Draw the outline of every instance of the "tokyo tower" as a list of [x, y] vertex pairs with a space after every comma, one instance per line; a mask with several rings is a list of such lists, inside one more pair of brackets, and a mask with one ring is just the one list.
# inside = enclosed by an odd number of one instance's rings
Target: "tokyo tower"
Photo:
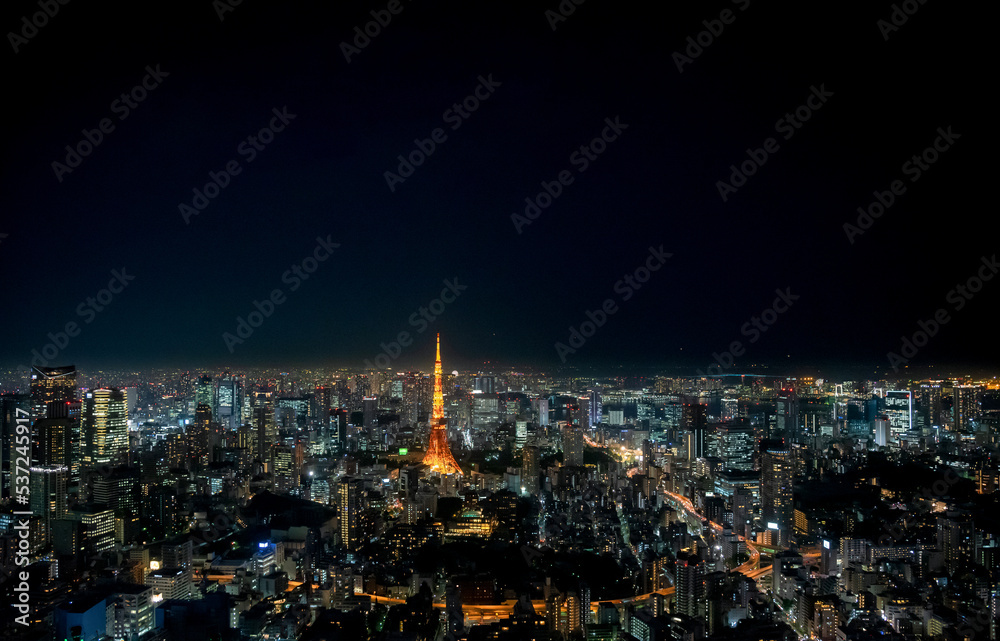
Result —
[[429, 466], [429, 472], [443, 474], [463, 474], [450, 450], [447, 439], [446, 422], [444, 417], [443, 404], [442, 369], [440, 351], [440, 335], [437, 334], [437, 353], [434, 372], [434, 381], [433, 404], [430, 439], [427, 452], [422, 462]]

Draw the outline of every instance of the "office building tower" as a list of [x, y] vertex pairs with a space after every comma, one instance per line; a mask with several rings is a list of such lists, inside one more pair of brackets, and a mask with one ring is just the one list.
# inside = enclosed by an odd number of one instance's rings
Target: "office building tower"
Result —
[[227, 375], [219, 379], [215, 392], [216, 396], [213, 414], [214, 418], [222, 427], [224, 431], [235, 431], [241, 424], [244, 401], [244, 393], [242, 379], [236, 376]]
[[753, 428], [749, 421], [742, 419], [719, 425], [714, 432], [718, 445], [718, 456], [722, 459], [725, 469], [751, 471], [754, 467], [755, 439]]
[[116, 464], [125, 460], [129, 445], [124, 394], [119, 390], [112, 387], [88, 391], [84, 396], [81, 427], [83, 444], [82, 451], [82, 465], [87, 468], [93, 468], [105, 464]]
[[898, 444], [901, 436], [913, 429], [914, 425], [914, 407], [912, 391], [904, 390], [888, 390], [885, 396], [885, 415], [889, 423], [889, 443]]
[[789, 542], [793, 521], [793, 496], [794, 464], [791, 450], [780, 442], [772, 441], [763, 450], [760, 485], [761, 501], [761, 519], [765, 528], [777, 531], [779, 545], [785, 545]]
[[540, 398], [536, 400], [537, 406], [537, 413], [539, 426], [546, 427], [549, 425], [549, 402], [548, 398]]
[[211, 408], [215, 407], [216, 398], [215, 397], [215, 388], [212, 378], [206, 374], [199, 377], [196, 381], [194, 385], [195, 405], [201, 404], [206, 405]]
[[32, 419], [51, 417], [57, 418], [66, 416], [66, 405], [76, 400], [77, 394], [77, 373], [74, 365], [58, 367], [32, 367], [30, 375], [30, 391], [32, 411]]

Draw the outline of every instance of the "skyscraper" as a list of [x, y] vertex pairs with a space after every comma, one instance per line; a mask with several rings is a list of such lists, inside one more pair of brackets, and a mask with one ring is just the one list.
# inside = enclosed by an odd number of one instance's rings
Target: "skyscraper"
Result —
[[799, 404], [797, 396], [793, 389], [782, 389], [776, 399], [776, 414], [777, 420], [775, 437], [798, 441], [797, 440], [801, 436], [799, 433]]
[[677, 558], [675, 568], [676, 600], [676, 612], [692, 617], [700, 616], [704, 613], [705, 571], [705, 563], [698, 555], [687, 555], [681, 554]]
[[779, 545], [786, 545], [789, 541], [793, 518], [793, 481], [794, 477], [792, 452], [779, 441], [775, 441], [768, 444], [762, 456], [761, 481], [761, 518], [765, 528], [777, 530]]
[[571, 467], [581, 467], [584, 463], [584, 447], [583, 432], [580, 427], [572, 426], [568, 426], [562, 429], [563, 453], [563, 465]]
[[82, 418], [83, 450], [83, 466], [94, 467], [104, 464], [115, 463], [124, 458], [128, 451], [128, 439], [125, 400], [121, 391], [115, 388], [104, 388], [86, 392], [84, 399]]
[[343, 477], [340, 482], [338, 490], [338, 500], [341, 542], [342, 546], [350, 550], [357, 550], [360, 546], [361, 496], [362, 480], [350, 477]]
[[972, 385], [955, 385], [953, 389], [953, 422], [955, 430], [961, 432], [970, 432], [975, 430], [981, 418], [981, 410], [980, 401], [981, 387]]
[[215, 407], [215, 391], [212, 378], [206, 374], [198, 378], [194, 385], [195, 397], [195, 405], [202, 404], [206, 405], [210, 408]]
[[69, 472], [67, 467], [60, 465], [33, 466], [29, 469], [30, 497], [30, 507], [32, 512], [42, 519], [43, 529], [43, 538], [46, 544], [51, 540], [51, 533], [52, 521], [65, 518], [67, 503], [67, 487]]
[[220, 423], [224, 431], [236, 430], [241, 423], [244, 397], [242, 380], [238, 376], [227, 375], [219, 380], [217, 389], [213, 415], [216, 421]]
[[440, 337], [438, 333], [437, 340], [437, 353], [434, 372], [434, 381], [433, 404], [430, 439], [427, 452], [423, 460], [424, 464], [429, 466], [431, 472], [443, 474], [463, 474], [452, 454], [447, 440], [446, 421], [444, 414], [444, 407], [442, 381], [442, 368], [440, 354]]
[[36, 419], [48, 417], [66, 417], [65, 405], [72, 402], [76, 399], [76, 393], [77, 375], [74, 365], [58, 367], [32, 367], [31, 371], [30, 392], [32, 408], [32, 419]]
[[755, 442], [753, 428], [749, 421], [744, 419], [722, 424], [717, 427], [715, 435], [718, 440], [718, 456], [723, 460], [726, 469], [743, 470], [753, 470]]
[[885, 397], [885, 414], [888, 418], [889, 424], [889, 443], [898, 444], [901, 436], [913, 429], [914, 423], [914, 416], [913, 395], [909, 390], [888, 390]]

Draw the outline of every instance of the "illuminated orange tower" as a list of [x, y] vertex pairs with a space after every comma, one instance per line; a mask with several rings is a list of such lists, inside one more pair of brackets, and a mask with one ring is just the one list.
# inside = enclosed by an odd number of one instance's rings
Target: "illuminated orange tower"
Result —
[[440, 351], [440, 335], [437, 334], [437, 352], [434, 373], [434, 381], [433, 404], [430, 439], [427, 452], [422, 462], [428, 466], [431, 472], [443, 474], [463, 474], [454, 458], [448, 445], [444, 412], [442, 377], [442, 369]]

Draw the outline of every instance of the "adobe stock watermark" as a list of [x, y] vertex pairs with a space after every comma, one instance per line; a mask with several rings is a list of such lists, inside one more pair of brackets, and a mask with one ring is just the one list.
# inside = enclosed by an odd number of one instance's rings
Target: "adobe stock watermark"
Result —
[[[606, 323], [608, 318], [619, 311], [619, 304], [613, 296], [604, 300], [596, 311], [585, 310], [585, 319], [578, 326], [570, 326], [567, 343], [555, 342], [554, 347], [562, 363], [566, 362], [566, 355], [576, 353], [596, 331]], [[650, 246], [645, 261], [631, 272], [624, 275], [613, 286], [614, 293], [619, 294], [622, 302], [629, 301], [642, 286], [650, 280], [652, 274], [661, 268], [672, 254], [664, 251], [662, 243], [658, 248]]]
[[[730, 165], [731, 172], [728, 183], [722, 180], [716, 181], [716, 186], [723, 202], [727, 202], [729, 194], [737, 192], [739, 188], [745, 185], [749, 177], [755, 174], [780, 147], [775, 137], [768, 137], [756, 150], [746, 149], [748, 159], [742, 162], [738, 168], [735, 164]], [[792, 112], [787, 113], [774, 124], [775, 132], [782, 135], [784, 140], [790, 140], [804, 123], [808, 121], [816, 111], [820, 110], [834, 94], [825, 89], [825, 83], [821, 83], [818, 88], [814, 85], [810, 87], [810, 92], [804, 102]]]
[[[209, 181], [201, 188], [193, 188], [193, 197], [191, 203], [180, 203], [177, 208], [185, 224], [190, 224], [191, 217], [200, 214], [231, 182], [234, 177], [243, 171], [239, 158], [227, 161], [219, 171], [209, 171]], [[235, 153], [244, 158], [247, 165], [254, 161], [257, 157], [275, 138], [277, 133], [284, 131], [288, 124], [298, 116], [289, 112], [287, 106], [272, 108], [273, 118], [254, 135], [250, 135], [237, 145]]]
[[[563, 189], [574, 182], [575, 177], [570, 169], [564, 169], [557, 174], [556, 179], [549, 182], [543, 180], [540, 184], [542, 190], [533, 197], [529, 196], [524, 198], [525, 206], [523, 214], [512, 213], [510, 218], [519, 236], [525, 227], [538, 218], [543, 210], [547, 208], [563, 193]], [[577, 175], [585, 172], [598, 157], [605, 152], [609, 144], [617, 140], [628, 125], [620, 122], [620, 116], [615, 116], [614, 120], [605, 117], [605, 128], [588, 143], [582, 145], [570, 154], [568, 161], [570, 165], [576, 168]]]
[[[282, 288], [274, 288], [262, 302], [255, 299], [252, 303], [253, 309], [245, 317], [237, 316], [235, 333], [223, 332], [222, 339], [231, 355], [234, 351], [236, 346], [244, 343], [264, 321], [274, 313], [277, 306], [287, 301], [286, 294]], [[289, 286], [288, 291], [294, 292], [318, 270], [319, 265], [329, 259], [332, 254], [340, 245], [331, 241], [331, 234], [324, 238], [316, 237], [316, 245], [312, 253], [293, 265], [282, 273], [281, 282]]]
[[[896, 197], [906, 193], [906, 185], [900, 178], [891, 182], [888, 189], [884, 191], [874, 190], [873, 195], [875, 199], [865, 207], [861, 206], [857, 207], [858, 215], [855, 225], [845, 221], [843, 228], [849, 242], [853, 245], [856, 237], [860, 236], [872, 226], [874, 221], [895, 203]], [[901, 171], [911, 184], [916, 183], [939, 159], [942, 154], [951, 148], [954, 142], [962, 136], [952, 131], [952, 126], [945, 129], [940, 127], [936, 130], [939, 135], [919, 155], [915, 154], [901, 166]]]
[[235, 11], [236, 7], [242, 4], [243, 0], [213, 0], [212, 5], [221, 23], [225, 20], [226, 14]]
[[40, 29], [46, 26], [51, 18], [55, 17], [60, 12], [60, 7], [68, 4], [71, 0], [39, 0], [37, 4], [42, 10], [31, 14], [30, 18], [26, 15], [21, 18], [20, 34], [9, 31], [7, 36], [15, 54], [19, 53], [19, 48], [27, 43], [38, 34]]
[[[776, 296], [770, 306], [766, 308], [758, 315], [754, 315], [740, 327], [740, 334], [749, 338], [748, 344], [753, 344], [776, 323], [778, 317], [788, 311], [800, 296], [791, 293], [789, 286], [783, 290], [775, 289]], [[712, 357], [717, 362], [707, 367], [707, 373], [697, 369], [698, 376], [717, 376], [734, 365], [736, 358], [745, 354], [745, 348], [741, 340], [733, 340], [721, 354], [713, 352]], [[714, 367], [717, 371], [713, 373]]]
[[[917, 321], [918, 328], [909, 336], [901, 336], [899, 353], [889, 352], [886, 357], [894, 372], [899, 372], [899, 366], [907, 364], [917, 353], [919, 348], [926, 346], [931, 338], [935, 336], [943, 326], [952, 320], [947, 307], [938, 308], [930, 319]], [[980, 260], [981, 264], [978, 268], [977, 273], [969, 277], [964, 284], [958, 284], [947, 293], [945, 301], [951, 304], [952, 312], [958, 312], [982, 290], [985, 282], [990, 281], [1000, 270], [1000, 265], [995, 254], [990, 257], [982, 256]]]
[[[444, 286], [438, 296], [409, 316], [408, 321], [409, 325], [415, 328], [417, 334], [423, 333], [439, 317], [444, 313], [446, 306], [454, 302], [468, 286], [460, 284], [457, 277], [443, 280]], [[402, 349], [413, 344], [413, 338], [408, 331], [399, 331], [394, 341], [379, 343], [382, 350], [374, 359], [374, 364], [366, 358], [365, 363], [366, 369], [385, 369], [401, 355]]]
[[545, 11], [544, 15], [552, 31], [556, 30], [558, 24], [566, 21], [568, 17], [574, 13], [577, 7], [583, 4], [586, 0], [561, 0], [555, 10], [550, 9]]
[[888, 19], [879, 19], [876, 24], [882, 34], [884, 41], [888, 41], [890, 34], [896, 31], [907, 22], [910, 16], [914, 15], [927, 0], [905, 0], [900, 4], [893, 4]]
[[[75, 307], [76, 315], [83, 319], [83, 325], [89, 324], [94, 321], [98, 314], [106, 309], [117, 295], [121, 294], [131, 281], [135, 279], [134, 275], [129, 273], [125, 267], [120, 270], [116, 269], [111, 271], [111, 277], [106, 287], [101, 289], [96, 294], [87, 297]], [[70, 344], [70, 339], [79, 336], [82, 331], [82, 326], [75, 321], [68, 321], [61, 329], [47, 334], [50, 342], [31, 351], [32, 358], [31, 365], [43, 367], [47, 366]], [[27, 366], [19, 365], [18, 370], [26, 372], [30, 369]]]
[[373, 19], [362, 26], [355, 26], [354, 31], [353, 45], [343, 40], [339, 45], [347, 63], [351, 63], [351, 57], [361, 53], [371, 42], [375, 38], [381, 34], [383, 29], [390, 24], [394, 15], [399, 15], [404, 9], [401, 0], [390, 0], [385, 9], [373, 10], [369, 12]]
[[[75, 144], [65, 146], [66, 154], [63, 162], [53, 161], [51, 165], [57, 181], [61, 183], [65, 174], [71, 173], [82, 164], [84, 158], [88, 157], [104, 141], [105, 137], [114, 131], [116, 126], [111, 117], [105, 117], [100, 120], [94, 129], [81, 129], [82, 138]], [[138, 84], [112, 101], [109, 107], [112, 114], [116, 115], [119, 122], [125, 120], [138, 105], [144, 101], [152, 91], [159, 87], [163, 80], [171, 74], [161, 70], [159, 63], [155, 67], [145, 66], [146, 73]]]
[[[396, 157], [399, 161], [396, 172], [385, 171], [383, 175], [391, 192], [395, 191], [396, 185], [405, 182], [436, 150], [448, 138], [443, 128], [439, 127], [432, 130], [429, 137], [424, 139], [414, 138], [415, 148], [404, 157], [402, 153]], [[454, 131], [460, 128], [466, 119], [479, 108], [481, 104], [490, 98], [495, 91], [502, 83], [493, 80], [491, 73], [485, 78], [481, 75], [476, 78], [479, 82], [470, 94], [459, 103], [455, 103], [443, 112], [442, 119], [446, 124], [451, 123], [450, 129]]]
[[[672, 54], [672, 58], [676, 65], [679, 73], [683, 73], [684, 64], [690, 64], [697, 58], [721, 36], [726, 26], [734, 23], [737, 14], [727, 8], [721, 11], [717, 19], [703, 20], [702, 25], [706, 28], [693, 36], [688, 36], [686, 40], [687, 44], [683, 54], [677, 51]], [[744, 11], [750, 6], [750, 0], [731, 0], [733, 4], [738, 5], [740, 12]]]

